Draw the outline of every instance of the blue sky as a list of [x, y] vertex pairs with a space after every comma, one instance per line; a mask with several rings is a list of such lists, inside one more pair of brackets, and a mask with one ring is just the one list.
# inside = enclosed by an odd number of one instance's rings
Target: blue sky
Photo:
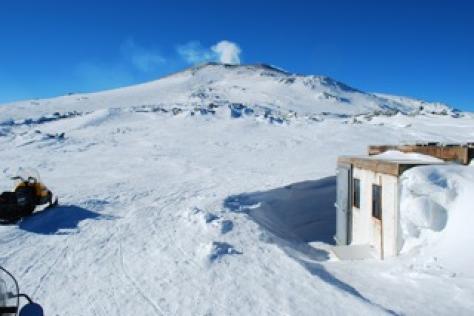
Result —
[[269, 63], [296, 73], [327, 75], [362, 90], [411, 96], [431, 101], [442, 101], [461, 109], [474, 111], [474, 1], [438, 1], [434, 0], [400, 1], [257, 1], [120, 1], [25, 0], [21, 1], [3, 1], [0, 10], [0, 103], [27, 98], [48, 97], [74, 92], [86, 92], [118, 87], [151, 80], [203, 60], [217, 59], [229, 51], [216, 48], [216, 44], [224, 40], [236, 44], [229, 49], [244, 63]]

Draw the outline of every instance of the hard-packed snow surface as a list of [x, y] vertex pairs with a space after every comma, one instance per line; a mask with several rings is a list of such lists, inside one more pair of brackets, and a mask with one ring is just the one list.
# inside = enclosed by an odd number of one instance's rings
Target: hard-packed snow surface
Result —
[[[440, 242], [437, 250], [446, 256], [415, 254], [384, 261], [340, 262], [330, 252], [335, 228], [335, 168], [338, 155], [364, 154], [368, 144], [393, 144], [423, 141], [462, 142], [474, 139], [473, 119], [469, 114], [457, 113], [446, 107], [437, 114], [410, 104], [361, 92], [324, 77], [307, 77], [292, 75], [270, 67], [208, 65], [190, 69], [155, 82], [113, 91], [66, 96], [48, 100], [25, 101], [0, 107], [0, 187], [7, 190], [13, 184], [6, 178], [22, 166], [38, 169], [44, 182], [60, 197], [60, 206], [35, 215], [14, 225], [0, 227], [0, 264], [15, 274], [23, 290], [43, 304], [47, 315], [433, 315], [472, 315], [474, 311], [474, 282], [470, 276], [426, 261], [413, 262], [414, 258], [445, 258], [452, 249]], [[460, 194], [464, 179], [451, 186], [447, 171], [431, 182], [432, 176], [420, 174], [422, 187], [441, 187], [440, 198], [454, 186], [459, 198], [449, 197], [449, 203], [433, 199], [450, 213], [444, 230], [439, 231], [437, 219], [432, 223], [434, 234], [445, 232], [448, 241], [455, 239], [457, 225], [448, 222], [468, 220], [458, 205], [469, 203]], [[468, 258], [459, 248], [454, 259]]]
[[474, 242], [474, 235], [472, 231], [474, 224], [474, 206], [473, 202], [474, 184], [474, 166], [466, 166], [444, 165], [419, 167], [406, 171], [402, 177], [400, 214], [401, 220], [402, 235], [405, 242], [402, 252], [411, 252], [419, 264], [434, 264], [447, 273], [466, 275], [474, 278], [474, 252], [470, 250]]

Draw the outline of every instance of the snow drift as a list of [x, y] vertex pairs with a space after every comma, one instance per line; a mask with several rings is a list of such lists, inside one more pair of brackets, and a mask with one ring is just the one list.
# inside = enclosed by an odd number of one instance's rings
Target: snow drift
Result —
[[474, 234], [472, 233], [474, 225], [474, 205], [471, 200], [474, 192], [474, 166], [442, 165], [444, 166], [426, 166], [414, 168], [405, 172], [401, 178], [401, 197], [400, 212], [402, 236], [404, 241], [402, 253], [417, 252], [420, 260], [437, 262], [438, 265], [453, 272], [474, 276], [474, 253], [471, 248], [474, 243]]

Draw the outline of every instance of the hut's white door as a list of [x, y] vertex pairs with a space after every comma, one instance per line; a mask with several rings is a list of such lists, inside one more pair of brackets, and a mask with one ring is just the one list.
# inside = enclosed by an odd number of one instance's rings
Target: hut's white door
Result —
[[335, 238], [338, 245], [346, 245], [351, 243], [351, 232], [352, 228], [351, 209], [351, 165], [339, 164], [337, 171], [337, 196], [336, 209], [337, 207], [336, 216], [336, 234]]

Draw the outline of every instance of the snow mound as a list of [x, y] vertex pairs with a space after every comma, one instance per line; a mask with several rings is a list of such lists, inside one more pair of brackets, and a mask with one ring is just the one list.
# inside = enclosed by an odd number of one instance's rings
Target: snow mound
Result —
[[417, 258], [423, 262], [436, 262], [436, 265], [442, 269], [446, 269], [453, 273], [474, 276], [474, 269], [472, 265], [474, 261], [474, 254], [471, 250], [474, 239], [472, 228], [474, 224], [474, 207], [472, 203], [472, 192], [474, 192], [474, 166], [446, 165], [442, 166], [424, 166], [411, 169], [404, 173], [401, 178], [401, 197], [400, 212], [402, 244], [401, 253], [418, 252]]

